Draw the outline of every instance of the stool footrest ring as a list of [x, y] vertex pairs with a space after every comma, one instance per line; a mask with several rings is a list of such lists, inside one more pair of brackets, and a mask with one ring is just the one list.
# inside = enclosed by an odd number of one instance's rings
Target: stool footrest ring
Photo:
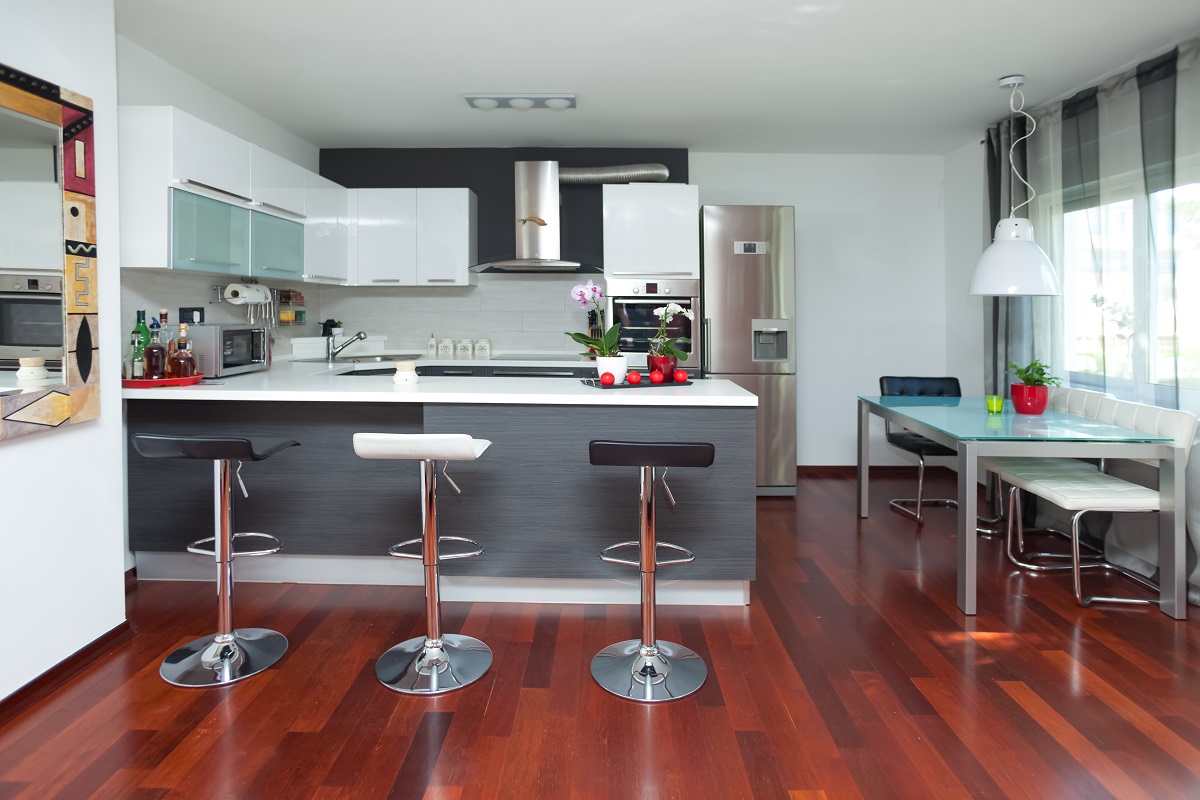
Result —
[[[466, 543], [473, 545], [475, 549], [460, 553], [444, 554], [438, 553], [441, 561], [475, 557], [481, 555], [485, 549], [476, 541], [464, 537], [452, 536], [438, 536], [438, 543], [449, 541]], [[388, 551], [389, 555], [400, 558], [414, 559], [419, 560], [423, 558], [423, 553], [419, 552], [414, 553], [402, 552], [401, 548], [423, 544], [423, 538], [414, 538], [391, 546]]]
[[[256, 532], [243, 532], [233, 534], [234, 541], [245, 538], [266, 539], [274, 544], [264, 549], [239, 552], [235, 550], [231, 553], [231, 557], [254, 557], [274, 554], [280, 551], [283, 546], [281, 541], [273, 535]], [[215, 547], [204, 547], [204, 545], [215, 545], [215, 537], [209, 537], [192, 542], [186, 549], [190, 553], [216, 557]]]
[[[641, 543], [637, 541], [627, 541], [608, 546], [600, 551], [600, 559], [606, 562], [632, 566], [640, 566], [640, 561], [619, 558], [608, 555], [612, 551], [620, 548], [633, 547], [640, 548]], [[666, 566], [684, 564], [693, 562], [696, 557], [693, 552], [681, 546], [665, 542], [658, 542], [656, 547], [670, 549], [685, 554], [682, 558], [658, 560], [656, 552], [655, 566]]]

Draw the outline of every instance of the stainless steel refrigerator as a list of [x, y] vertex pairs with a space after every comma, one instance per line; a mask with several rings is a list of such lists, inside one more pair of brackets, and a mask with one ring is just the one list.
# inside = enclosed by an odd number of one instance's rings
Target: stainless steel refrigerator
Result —
[[795, 495], [797, 458], [797, 395], [794, 323], [796, 302], [794, 208], [789, 206], [704, 206], [701, 296], [704, 316], [704, 373], [709, 377], [729, 380], [757, 395], [757, 483], [759, 495]]

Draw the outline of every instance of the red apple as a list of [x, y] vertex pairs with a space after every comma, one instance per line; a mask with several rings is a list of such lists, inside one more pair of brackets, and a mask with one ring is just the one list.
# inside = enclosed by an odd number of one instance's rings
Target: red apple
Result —
[[641, 384], [642, 378], [639, 372], [635, 371], [630, 371], [626, 377], [626, 383], [633, 385]]
[[682, 369], [677, 369], [673, 374], [673, 381], [677, 383], [683, 383], [688, 381], [688, 373]]
[[615, 376], [609, 372], [605, 372], [600, 376], [600, 380], [601, 384], [607, 386], [615, 384]]
[[660, 370], [655, 370], [650, 373], [649, 378], [651, 382], [655, 384], [660, 384], [664, 382], [665, 378], [664, 374]]

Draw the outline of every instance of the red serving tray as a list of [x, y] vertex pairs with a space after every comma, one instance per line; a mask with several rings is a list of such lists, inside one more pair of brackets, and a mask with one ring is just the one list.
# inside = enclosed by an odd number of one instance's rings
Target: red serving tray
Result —
[[204, 377], [204, 373], [198, 373], [190, 377], [181, 378], [147, 379], [122, 379], [122, 388], [157, 388], [177, 386], [185, 386], [194, 385], [201, 381]]
[[665, 381], [661, 383], [653, 383], [644, 377], [641, 383], [636, 384], [624, 383], [608, 385], [603, 385], [599, 379], [581, 379], [581, 383], [594, 388], [607, 389], [624, 389], [655, 388], [690, 385], [694, 382], [690, 380], [683, 382], [672, 382]]

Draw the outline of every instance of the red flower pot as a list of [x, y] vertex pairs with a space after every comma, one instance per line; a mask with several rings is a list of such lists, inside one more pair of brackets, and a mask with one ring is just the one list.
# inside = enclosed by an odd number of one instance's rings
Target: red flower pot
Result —
[[677, 366], [677, 360], [675, 357], [654, 355], [647, 355], [648, 372], [659, 371], [663, 373], [665, 382], [669, 382], [673, 381], [673, 374], [676, 370]]
[[1014, 409], [1017, 413], [1033, 415], [1038, 415], [1044, 412], [1048, 403], [1048, 387], [1044, 385], [1034, 386], [1029, 386], [1022, 383], [1013, 383], [1011, 387], [1011, 394]]

